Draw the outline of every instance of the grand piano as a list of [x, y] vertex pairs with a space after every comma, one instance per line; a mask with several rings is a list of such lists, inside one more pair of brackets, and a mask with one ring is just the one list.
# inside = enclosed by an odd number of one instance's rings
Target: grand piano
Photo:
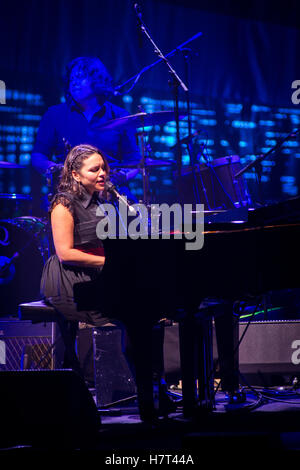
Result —
[[[184, 411], [187, 416], [193, 414], [198, 399], [195, 394], [195, 381], [199, 372], [199, 362], [195, 356], [200, 352], [197, 322], [196, 318], [199, 313], [199, 306], [207, 299], [213, 299], [219, 313], [215, 318], [217, 338], [225, 389], [232, 393], [238, 386], [238, 353], [236, 347], [238, 339], [237, 319], [233, 307], [236, 302], [256, 298], [272, 290], [300, 287], [300, 280], [296, 270], [300, 260], [298, 245], [300, 238], [300, 198], [296, 197], [276, 204], [252, 209], [241, 211], [230, 210], [206, 214], [204, 228], [204, 246], [200, 251], [186, 251], [184, 232], [181, 240], [176, 238], [172, 232], [169, 239], [108, 239], [104, 241], [106, 261], [99, 281], [86, 285], [78, 285], [75, 294], [81, 308], [99, 308], [112, 317], [120, 319], [133, 333], [142, 378], [138, 386], [139, 400], [144, 401], [146, 409], [151, 400], [150, 383], [151, 360], [149, 356], [150, 340], [149, 331], [154, 324], [164, 317], [180, 322], [180, 348], [183, 385], [183, 397]], [[203, 377], [204, 383], [208, 377]]]

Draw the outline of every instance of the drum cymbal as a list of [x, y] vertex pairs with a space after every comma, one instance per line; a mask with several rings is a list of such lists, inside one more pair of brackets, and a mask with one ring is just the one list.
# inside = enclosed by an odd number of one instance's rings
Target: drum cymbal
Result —
[[[102, 130], [111, 130], [134, 129], [141, 127], [145, 127], [150, 126], [163, 124], [175, 120], [175, 113], [172, 111], [159, 111], [152, 113], [146, 113], [144, 112], [133, 115], [130, 115], [108, 121], [102, 125], [94, 126], [93, 129]], [[179, 119], [183, 119], [187, 115], [179, 115]]]
[[18, 164], [5, 161], [0, 161], [0, 169], [5, 168], [9, 169], [12, 168], [25, 168], [25, 166], [24, 165], [20, 165]]
[[12, 193], [0, 193], [0, 199], [5, 199], [22, 200], [32, 200], [32, 197], [28, 195]]
[[[115, 169], [120, 169], [125, 168], [123, 169], [133, 168], [137, 168], [141, 167], [143, 161], [139, 160], [138, 161], [122, 162], [116, 163], [118, 164], [112, 163], [110, 163], [110, 168]], [[156, 167], [167, 166], [171, 166], [176, 164], [175, 162], [166, 160], [161, 160], [149, 158], [145, 159], [145, 167]]]

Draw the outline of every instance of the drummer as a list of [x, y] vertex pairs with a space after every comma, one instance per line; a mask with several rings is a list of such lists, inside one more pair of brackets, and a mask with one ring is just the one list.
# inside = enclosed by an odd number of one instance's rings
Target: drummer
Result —
[[[121, 129], [111, 130], [100, 130], [101, 125], [110, 120], [119, 118], [129, 114], [126, 110], [109, 101], [113, 96], [113, 90], [112, 79], [103, 63], [97, 57], [77, 57], [67, 65], [65, 80], [65, 103], [51, 106], [42, 117], [32, 153], [32, 166], [42, 173], [63, 163], [66, 155], [70, 148], [83, 143], [93, 145], [98, 148], [112, 162], [114, 158], [119, 162], [137, 161], [141, 159], [140, 153], [135, 134], [132, 130]], [[125, 180], [131, 179], [139, 172], [138, 168], [126, 172]]]

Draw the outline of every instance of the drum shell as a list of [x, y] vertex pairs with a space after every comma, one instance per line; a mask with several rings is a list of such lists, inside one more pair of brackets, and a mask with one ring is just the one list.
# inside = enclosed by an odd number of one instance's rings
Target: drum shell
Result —
[[238, 156], [234, 155], [213, 160], [209, 165], [201, 164], [195, 166], [194, 170], [190, 167], [183, 169], [182, 176], [179, 185], [179, 195], [181, 203], [199, 203], [204, 204], [204, 210], [231, 209], [237, 207], [250, 206], [251, 202], [246, 183], [243, 177], [235, 178], [235, 174], [241, 170], [241, 164]]
[[8, 220], [0, 220], [0, 267], [5, 262], [13, 258], [10, 268], [0, 271], [0, 316], [17, 315], [19, 303], [40, 300], [40, 281], [44, 264], [48, 256], [48, 242], [45, 223], [36, 218], [27, 217]]
[[7, 219], [29, 215], [31, 215], [32, 211], [32, 198], [27, 195], [18, 194], [0, 193], [0, 219]]

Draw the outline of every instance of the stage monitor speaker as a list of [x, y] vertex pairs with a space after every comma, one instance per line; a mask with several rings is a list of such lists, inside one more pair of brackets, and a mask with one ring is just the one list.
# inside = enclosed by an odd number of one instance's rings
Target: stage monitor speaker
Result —
[[130, 370], [122, 349], [122, 336], [121, 329], [116, 327], [99, 327], [93, 329], [94, 361], [95, 375], [96, 401], [98, 407], [105, 406], [113, 403], [136, 395], [136, 387], [134, 378]]
[[[250, 323], [245, 333], [247, 322], [239, 322], [239, 339], [242, 339], [239, 348], [239, 369], [242, 375], [241, 380], [241, 385], [246, 385], [242, 380], [242, 376], [248, 384], [268, 387], [273, 386], [278, 386], [290, 383], [296, 376], [300, 381], [300, 320], [278, 320], [274, 321], [254, 321]], [[178, 324], [175, 324], [165, 329], [165, 339], [164, 352], [166, 379], [168, 385], [176, 384], [181, 378], [179, 350], [179, 339]], [[214, 327], [213, 332], [213, 357], [216, 365], [215, 372], [215, 376], [219, 377], [218, 356], [218, 352]], [[241, 337], [245, 331], [244, 338]]]
[[1, 447], [27, 445], [37, 449], [62, 448], [82, 448], [97, 442], [99, 430], [101, 426], [101, 420], [93, 398], [85, 384], [84, 380], [76, 373], [70, 370], [42, 370], [38, 371], [26, 370], [24, 371], [0, 371], [0, 387]]

